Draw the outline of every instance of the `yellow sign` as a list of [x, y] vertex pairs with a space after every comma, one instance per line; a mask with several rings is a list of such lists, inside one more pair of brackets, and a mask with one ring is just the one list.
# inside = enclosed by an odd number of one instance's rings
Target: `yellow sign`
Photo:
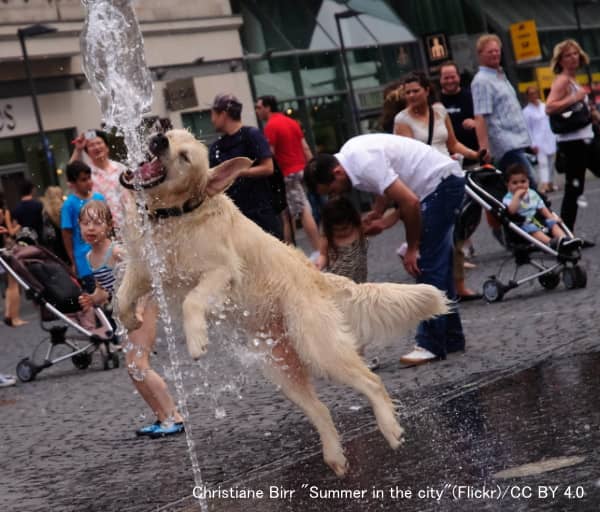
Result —
[[510, 32], [516, 63], [523, 63], [542, 59], [542, 55], [538, 37], [536, 25], [534, 20], [529, 20], [516, 23], [510, 25]]

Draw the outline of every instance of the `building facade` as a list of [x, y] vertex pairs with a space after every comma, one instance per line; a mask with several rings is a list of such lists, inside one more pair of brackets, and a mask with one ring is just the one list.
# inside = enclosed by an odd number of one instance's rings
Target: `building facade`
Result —
[[[40, 190], [53, 183], [66, 184], [62, 172], [71, 154], [71, 141], [79, 132], [101, 126], [100, 108], [82, 72], [79, 38], [85, 14], [80, 0], [4, 0], [0, 5], [0, 186], [10, 206], [18, 199], [18, 184], [25, 177], [31, 178]], [[199, 137], [209, 140], [215, 137], [208, 112], [215, 94], [226, 90], [237, 95], [247, 107], [243, 113], [244, 121], [256, 125], [249, 79], [245, 70], [239, 34], [242, 18], [233, 14], [228, 0], [169, 0], [144, 0], [134, 4], [144, 39], [146, 60], [154, 79], [153, 106], [149, 117], [168, 119], [174, 127], [189, 126]], [[27, 38], [25, 42], [37, 94], [41, 118], [57, 169], [48, 169], [38, 129], [17, 30], [38, 23], [57, 29], [53, 34]]]
[[[310, 145], [318, 151], [334, 152], [354, 133], [377, 129], [383, 87], [411, 70], [424, 69], [435, 75], [436, 68], [427, 57], [430, 41], [458, 63], [468, 77], [478, 69], [474, 43], [481, 32], [496, 32], [504, 42], [503, 63], [512, 82], [522, 89], [534, 82], [546, 91], [553, 77], [547, 68], [554, 44], [570, 36], [579, 40], [592, 58], [590, 71], [600, 83], [600, 3], [553, 0], [327, 0], [168, 0], [132, 0], [144, 38], [146, 59], [154, 80], [154, 100], [149, 119], [167, 119], [174, 127], [186, 127], [209, 143], [216, 137], [210, 122], [210, 103], [217, 92], [233, 92], [244, 103], [243, 120], [245, 124], [257, 124], [252, 105], [257, 96], [271, 94], [278, 98], [282, 111], [301, 122]], [[42, 189], [53, 183], [65, 181], [61, 172], [71, 153], [70, 141], [80, 131], [101, 126], [100, 109], [81, 70], [79, 39], [85, 16], [80, 0], [1, 0], [0, 9], [0, 184], [10, 204], [14, 203], [19, 180], [28, 175]], [[56, 29], [52, 34], [25, 39], [43, 123], [57, 169], [47, 168], [16, 29], [40, 23]], [[541, 48], [540, 59], [517, 64], [509, 35], [510, 24], [534, 19]], [[583, 70], [580, 79], [584, 84], [588, 79]]]

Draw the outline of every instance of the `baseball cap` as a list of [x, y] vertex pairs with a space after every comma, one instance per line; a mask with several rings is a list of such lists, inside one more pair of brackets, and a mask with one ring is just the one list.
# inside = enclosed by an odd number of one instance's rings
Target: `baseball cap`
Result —
[[242, 110], [242, 103], [232, 94], [220, 94], [215, 97], [212, 105], [212, 109], [221, 112], [226, 112], [233, 115], [237, 114], [238, 116]]

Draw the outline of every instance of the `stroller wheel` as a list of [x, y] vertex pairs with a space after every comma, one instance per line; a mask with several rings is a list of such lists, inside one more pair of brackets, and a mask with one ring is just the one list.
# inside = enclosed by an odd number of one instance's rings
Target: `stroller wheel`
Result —
[[551, 272], [540, 276], [538, 279], [541, 285], [546, 289], [550, 290], [555, 288], [559, 285], [560, 281], [560, 275], [553, 272]]
[[587, 275], [585, 269], [578, 265], [571, 267], [565, 268], [563, 272], [563, 281], [567, 289], [584, 288], [587, 284]]
[[29, 358], [23, 358], [17, 365], [16, 370], [16, 374], [20, 381], [25, 382], [29, 382], [35, 379], [38, 372], [37, 367], [29, 361]]
[[73, 356], [72, 359], [73, 365], [77, 368], [82, 370], [88, 368], [92, 361], [92, 355], [86, 351], [81, 353]]
[[486, 301], [490, 303], [497, 302], [501, 301], [503, 297], [504, 293], [504, 286], [498, 280], [494, 279], [490, 279], [483, 283], [483, 294]]

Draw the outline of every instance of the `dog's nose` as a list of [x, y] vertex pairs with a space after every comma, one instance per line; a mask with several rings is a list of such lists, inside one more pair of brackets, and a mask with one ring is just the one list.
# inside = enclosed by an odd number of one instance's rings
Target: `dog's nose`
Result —
[[162, 133], [158, 133], [150, 138], [149, 145], [149, 150], [153, 155], [158, 156], [166, 150], [169, 146], [169, 141], [167, 137]]

